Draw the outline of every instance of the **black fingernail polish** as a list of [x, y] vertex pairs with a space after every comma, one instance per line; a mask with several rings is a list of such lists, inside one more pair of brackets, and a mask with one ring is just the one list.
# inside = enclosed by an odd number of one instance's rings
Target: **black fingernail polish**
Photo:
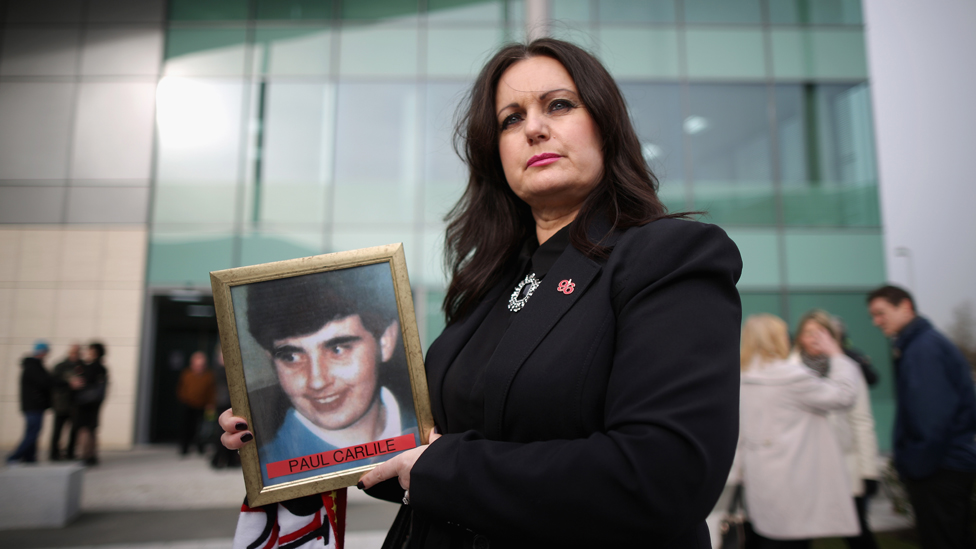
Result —
[[241, 423], [237, 423], [235, 426], [237, 430], [246, 430], [247, 428], [247, 424], [243, 422], [239, 422]]
[[364, 490], [365, 488], [364, 483], [361, 481], [360, 480], [357, 484], [357, 488], [360, 490]]
[[247, 442], [251, 441], [253, 439], [253, 435], [250, 433], [246, 433], [241, 437], [241, 441], [246, 443]]

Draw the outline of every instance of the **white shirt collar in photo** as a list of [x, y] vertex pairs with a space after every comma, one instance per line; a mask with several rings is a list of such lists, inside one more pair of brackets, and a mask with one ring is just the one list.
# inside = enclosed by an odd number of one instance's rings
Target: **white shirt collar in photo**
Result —
[[[386, 411], [385, 426], [384, 430], [376, 440], [382, 440], [395, 437], [402, 434], [401, 416], [399, 406], [391, 391], [385, 387], [381, 387], [380, 394], [380, 401]], [[334, 441], [332, 433], [321, 428], [316, 425], [293, 408], [291, 411], [295, 416], [306, 428], [325, 442], [334, 447], [343, 447], [343, 443], [338, 443]]]

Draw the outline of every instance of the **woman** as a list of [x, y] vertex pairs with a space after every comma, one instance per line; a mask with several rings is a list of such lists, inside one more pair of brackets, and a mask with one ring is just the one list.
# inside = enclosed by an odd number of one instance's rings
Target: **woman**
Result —
[[786, 323], [771, 314], [751, 315], [746, 321], [742, 333], [741, 357], [742, 373], [740, 435], [737, 465], [732, 481], [740, 478], [744, 489], [746, 508], [762, 548], [807, 547], [811, 538], [857, 535], [859, 530], [842, 452], [827, 415], [830, 411], [849, 409], [855, 402], [858, 371], [854, 365], [840, 359], [844, 352], [825, 329], [813, 330], [810, 345], [831, 359], [832, 366], [826, 377], [821, 378], [798, 361], [788, 359], [790, 348]]
[[[450, 215], [445, 246], [452, 277], [444, 303], [448, 326], [430, 348], [425, 362], [434, 418], [442, 436], [432, 435], [430, 444], [400, 454], [363, 476], [360, 486], [382, 499], [408, 501], [390, 535], [412, 547], [616, 546], [706, 547], [710, 540], [704, 522], [723, 486], [736, 447], [738, 394], [737, 347], [741, 311], [735, 284], [742, 266], [737, 249], [721, 228], [669, 217], [656, 195], [656, 180], [645, 163], [620, 90], [598, 60], [577, 47], [551, 38], [505, 47], [490, 60], [477, 79], [459, 133], [470, 175], [466, 192]], [[235, 448], [251, 433], [236, 426], [242, 419], [224, 415], [224, 443]]]
[[84, 355], [84, 361], [76, 375], [71, 379], [70, 384], [75, 391], [74, 395], [75, 415], [72, 419], [72, 439], [76, 432], [81, 450], [81, 459], [88, 465], [97, 465], [97, 431], [100, 409], [106, 395], [107, 387], [107, 370], [102, 362], [106, 353], [104, 345], [98, 342], [91, 342], [86, 349]]
[[[853, 407], [845, 411], [834, 412], [829, 416], [844, 455], [860, 526], [860, 535], [845, 539], [852, 549], [875, 549], [877, 545], [867, 522], [867, 487], [872, 485], [876, 489], [879, 477], [877, 443], [869, 395], [863, 374], [855, 377], [856, 400]], [[859, 369], [858, 365], [842, 351], [839, 355], [828, 355], [819, 343], [818, 333], [826, 332], [841, 346], [840, 328], [834, 318], [823, 310], [812, 310], [802, 317], [799, 323], [795, 354], [809, 368], [822, 377], [826, 375], [841, 362], [846, 364], [845, 368]]]

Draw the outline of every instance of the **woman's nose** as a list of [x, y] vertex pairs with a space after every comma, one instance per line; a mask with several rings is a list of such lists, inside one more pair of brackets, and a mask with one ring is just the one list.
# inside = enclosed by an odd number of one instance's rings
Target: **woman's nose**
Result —
[[548, 121], [539, 113], [530, 113], [527, 114], [525, 126], [524, 127], [527, 139], [531, 145], [548, 139], [549, 135]]

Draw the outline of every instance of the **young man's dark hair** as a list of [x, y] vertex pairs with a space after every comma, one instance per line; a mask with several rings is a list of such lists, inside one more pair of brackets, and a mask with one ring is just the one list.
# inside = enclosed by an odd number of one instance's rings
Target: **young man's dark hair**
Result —
[[909, 292], [899, 287], [891, 285], [886, 285], [876, 289], [869, 293], [866, 301], [869, 304], [876, 299], [883, 298], [889, 303], [894, 306], [899, 306], [906, 298], [912, 306], [912, 309], [918, 312], [913, 298]]
[[390, 267], [388, 263], [377, 264], [256, 283], [249, 286], [247, 294], [247, 313], [249, 332], [264, 349], [271, 351], [275, 340], [316, 332], [329, 322], [354, 315], [359, 315], [364, 327], [378, 339], [393, 321], [398, 319], [398, 314]]

